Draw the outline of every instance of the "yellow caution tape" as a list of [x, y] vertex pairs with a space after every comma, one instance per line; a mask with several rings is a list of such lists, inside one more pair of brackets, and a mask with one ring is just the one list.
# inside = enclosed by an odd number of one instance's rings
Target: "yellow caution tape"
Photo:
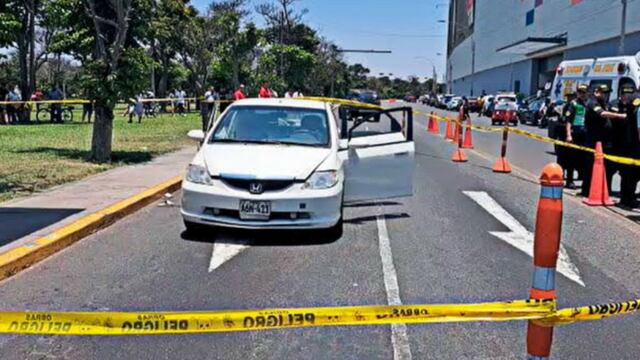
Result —
[[292, 98], [290, 99], [295, 100], [305, 100], [325, 102], [335, 104], [351, 106], [363, 108], [367, 108], [379, 110], [385, 109], [383, 107], [376, 105], [357, 101], [351, 100], [333, 98], [325, 97], [320, 97], [304, 96], [306, 97]]
[[530, 320], [545, 326], [565, 325], [581, 321], [593, 321], [640, 311], [640, 299], [629, 301], [556, 310], [556, 300], [524, 300], [471, 304], [412, 305], [386, 306], [365, 306], [244, 310], [189, 312], [48, 312], [32, 311], [0, 312], [0, 333], [25, 334], [103, 336], [178, 334], [249, 331], [326, 326], [357, 326], [368, 325], [469, 322], [496, 322]]
[[[527, 131], [512, 127], [507, 127], [508, 131], [515, 134], [535, 140], [551, 144], [553, 144], [586, 152], [595, 153], [595, 150], [591, 148], [570, 143], [554, 139]], [[640, 159], [629, 158], [608, 154], [604, 154], [604, 158], [610, 161], [626, 165], [640, 166]], [[504, 128], [496, 128], [474, 125], [470, 125], [471, 128], [485, 132], [502, 132]], [[437, 120], [443, 122], [451, 121], [457, 124], [457, 120], [442, 117], [434, 114]], [[417, 111], [417, 114], [428, 116], [432, 114]], [[468, 124], [463, 126], [469, 126]]]
[[589, 321], [598, 320], [611, 317], [618, 316], [640, 311], [640, 299], [606, 304], [570, 308], [559, 310], [555, 312], [551, 315], [536, 321], [544, 325], [550, 326], [555, 325], [562, 325], [569, 324], [580, 321]]
[[63, 335], [131, 335], [176, 334], [249, 331], [275, 329], [325, 326], [376, 325], [400, 323], [434, 323], [457, 322], [526, 320], [543, 318], [555, 310], [555, 301], [520, 300], [515, 301], [472, 304], [446, 305], [357, 306], [345, 307], [307, 308], [194, 312], [34, 312], [27, 311], [13, 312], [0, 312], [0, 333]]
[[29, 101], [0, 101], [0, 105], [21, 105], [28, 104], [26, 105], [39, 104], [87, 104], [93, 102], [89, 100], [77, 99], [66, 99], [64, 100], [51, 100]]

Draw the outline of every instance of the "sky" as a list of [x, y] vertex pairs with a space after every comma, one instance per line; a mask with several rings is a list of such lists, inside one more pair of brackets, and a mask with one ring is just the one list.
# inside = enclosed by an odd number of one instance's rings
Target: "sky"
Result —
[[[308, 13], [304, 17], [305, 21], [321, 35], [344, 49], [364, 49], [391, 50], [393, 54], [346, 54], [347, 63], [361, 63], [371, 70], [372, 75], [393, 73], [393, 77], [406, 77], [410, 75], [432, 78], [432, 63], [436, 68], [440, 80], [444, 73], [446, 58], [446, 24], [438, 23], [438, 20], [446, 20], [448, 13], [448, 0], [300, 0], [297, 4], [297, 9], [307, 9]], [[212, 0], [191, 0], [192, 4], [201, 10], [205, 9]], [[250, 9], [254, 9], [256, 4], [270, 0], [251, 0]], [[261, 19], [253, 14], [255, 23], [262, 25]]]

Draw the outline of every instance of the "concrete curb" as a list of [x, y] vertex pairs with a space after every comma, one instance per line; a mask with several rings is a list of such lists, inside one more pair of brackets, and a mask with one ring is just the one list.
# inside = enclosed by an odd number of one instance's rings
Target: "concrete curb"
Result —
[[101, 210], [83, 217], [70, 224], [63, 227], [46, 236], [40, 238], [28, 244], [21, 246], [0, 254], [0, 280], [7, 278], [41, 261], [87, 236], [114, 223], [118, 220], [146, 206], [161, 197], [167, 192], [174, 192], [180, 188], [183, 176], [177, 176], [133, 196], [118, 202]]

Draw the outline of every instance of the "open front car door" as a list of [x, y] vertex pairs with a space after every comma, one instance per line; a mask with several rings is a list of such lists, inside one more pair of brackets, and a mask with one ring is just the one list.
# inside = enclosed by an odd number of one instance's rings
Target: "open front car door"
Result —
[[343, 143], [348, 142], [348, 146], [340, 152], [344, 160], [345, 178], [345, 187], [344, 202], [380, 200], [387, 198], [411, 196], [413, 192], [413, 177], [415, 149], [413, 139], [413, 117], [412, 108], [408, 107], [380, 110], [346, 108], [339, 112], [342, 124], [341, 138]]

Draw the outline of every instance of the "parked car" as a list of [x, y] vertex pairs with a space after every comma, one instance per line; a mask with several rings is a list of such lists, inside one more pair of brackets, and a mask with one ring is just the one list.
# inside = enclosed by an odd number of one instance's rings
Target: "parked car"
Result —
[[486, 95], [488, 96], [484, 96], [482, 101], [483, 103], [482, 113], [484, 116], [491, 117], [494, 105], [495, 97], [492, 95]]
[[440, 99], [439, 105], [438, 107], [442, 109], [447, 109], [448, 107], [448, 103], [456, 96], [452, 94], [445, 94], [447, 95], [443, 95], [441, 101]]
[[375, 105], [380, 105], [381, 103], [380, 99], [376, 91], [370, 90], [352, 90], [347, 99]]
[[540, 109], [544, 103], [544, 99], [533, 99], [533, 100], [526, 102], [518, 108], [518, 116], [521, 124], [530, 124], [536, 126], [538, 125], [541, 116]]
[[494, 108], [491, 117], [492, 125], [501, 124], [505, 124], [506, 121], [516, 126], [518, 125], [518, 116], [517, 109], [515, 101], [504, 101], [504, 100], [497, 103]]
[[447, 109], [450, 110], [457, 111], [460, 107], [462, 105], [463, 101], [462, 97], [453, 97], [447, 104]]
[[[237, 101], [230, 105], [212, 129], [206, 134], [201, 130], [191, 130], [188, 137], [201, 142], [201, 146], [188, 167], [182, 186], [181, 214], [188, 233], [212, 232], [214, 226], [251, 229], [320, 229], [330, 237], [339, 237], [342, 232], [343, 206], [345, 202], [378, 200], [382, 198], [412, 195], [412, 175], [414, 164], [414, 146], [411, 120], [400, 125], [394, 118], [404, 118], [404, 112], [412, 112], [410, 108], [380, 110], [362, 109], [360, 113], [347, 106], [350, 115], [335, 119], [332, 104], [316, 101], [271, 98], [267, 99], [248, 99]], [[387, 116], [392, 126], [373, 133], [368, 129], [355, 131], [360, 125], [375, 121], [373, 114], [389, 114], [395, 111], [403, 111], [402, 116]], [[410, 113], [405, 118], [413, 119]]]

